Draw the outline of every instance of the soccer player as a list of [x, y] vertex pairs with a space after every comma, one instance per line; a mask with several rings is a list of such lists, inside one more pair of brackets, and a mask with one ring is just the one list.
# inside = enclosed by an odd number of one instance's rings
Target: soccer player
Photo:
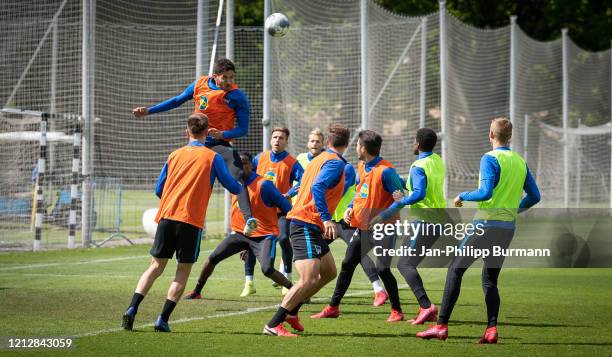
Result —
[[232, 233], [217, 246], [206, 262], [201, 272], [195, 289], [186, 295], [185, 299], [201, 299], [201, 292], [208, 279], [213, 272], [217, 264], [235, 254], [248, 250], [259, 260], [263, 274], [284, 287], [289, 288], [293, 285], [289, 280], [274, 268], [275, 245], [280, 232], [277, 220], [277, 211], [284, 216], [291, 208], [291, 204], [277, 189], [273, 183], [256, 174], [253, 170], [250, 156], [246, 154], [241, 154], [241, 158], [244, 169], [244, 181], [250, 193], [251, 206], [254, 210], [255, 216], [260, 223], [249, 238], [238, 232], [244, 225], [244, 219], [237, 205], [236, 195], [232, 198], [231, 221]]
[[324, 141], [324, 137], [323, 132], [318, 128], [314, 128], [309, 134], [308, 139], [307, 146], [308, 152], [300, 153], [296, 158], [304, 170], [312, 160], [322, 152], [323, 148]]
[[[287, 152], [286, 149], [288, 143], [290, 132], [286, 127], [276, 127], [272, 129], [270, 142], [271, 150], [265, 151], [257, 155], [253, 161], [253, 164], [257, 174], [270, 181], [283, 195], [287, 199], [293, 197], [297, 193], [292, 183], [296, 181], [298, 186], [303, 173], [303, 169], [296, 159]], [[278, 241], [281, 248], [283, 264], [283, 275], [289, 280], [291, 280], [293, 254], [289, 238], [289, 226], [285, 214], [279, 211], [278, 222], [278, 226], [280, 233], [278, 236]], [[245, 285], [240, 297], [248, 296], [256, 292], [253, 279], [255, 263], [255, 258], [248, 250], [245, 261]], [[286, 293], [286, 287], [282, 290]]]
[[[446, 202], [444, 194], [444, 186], [445, 168], [440, 156], [432, 152], [438, 139], [434, 130], [427, 128], [422, 128], [417, 131], [415, 141], [413, 145], [414, 154], [418, 156], [411, 166], [409, 180], [406, 186], [410, 194], [405, 197], [402, 191], [397, 191], [393, 194], [395, 202], [371, 222], [372, 226], [390, 218], [405, 206], [408, 205], [417, 227], [413, 236], [407, 236], [402, 243], [403, 246], [411, 248], [417, 253], [422, 252], [423, 247], [430, 249], [438, 238], [441, 232], [424, 228], [428, 224], [444, 224]], [[397, 268], [411, 288], [420, 306], [416, 317], [410, 320], [412, 325], [422, 324], [426, 321], [437, 321], [437, 308], [428, 298], [421, 278], [416, 268], [426, 256], [414, 255], [401, 257], [398, 262]]]
[[208, 118], [202, 113], [193, 113], [187, 120], [187, 132], [189, 144], [171, 153], [160, 174], [155, 190], [156, 195], [161, 198], [158, 212], [155, 220], [158, 224], [154, 242], [151, 251], [152, 259], [150, 267], [144, 272], [138, 282], [130, 304], [123, 316], [122, 327], [127, 330], [132, 330], [139, 305], [155, 281], [163, 272], [169, 259], [175, 254], [178, 262], [175, 277], [169, 288], [166, 301], [162, 311], [154, 325], [155, 331], [170, 332], [168, 321], [170, 316], [183, 292], [193, 264], [197, 260], [200, 250], [200, 236], [205, 220], [207, 207], [215, 179], [219, 179], [223, 186], [236, 195], [242, 190], [242, 185], [231, 176], [221, 156], [204, 146], [208, 125]]
[[[393, 192], [402, 189], [401, 180], [391, 163], [379, 156], [382, 143], [382, 137], [374, 131], [364, 130], [359, 133], [356, 149], [360, 162], [358, 166], [359, 177], [354, 198], [344, 214], [344, 221], [354, 229], [354, 233], [347, 245], [346, 253], [333, 295], [329, 304], [321, 312], [311, 316], [311, 318], [337, 318], [340, 314], [339, 305], [349, 287], [355, 269], [362, 259], [362, 255], [366, 255], [374, 245], [379, 245], [385, 248], [394, 248], [395, 235], [386, 236], [380, 241], [373, 239], [372, 233], [369, 228], [370, 221], [393, 203]], [[387, 290], [392, 307], [388, 322], [402, 321], [404, 317], [401, 308], [397, 282], [390, 269], [391, 256], [380, 256], [377, 260], [377, 272]], [[399, 215], [395, 215], [385, 222], [394, 222], [399, 219]]]
[[[209, 119], [209, 127], [205, 142], [205, 146], [220, 154], [229, 168], [234, 178], [241, 180], [241, 173], [242, 169], [240, 157], [231, 144], [233, 140], [247, 135], [249, 124], [249, 102], [246, 96], [238, 87], [235, 82], [235, 67], [232, 61], [228, 59], [222, 58], [215, 62], [212, 76], [203, 76], [192, 83], [179, 95], [151, 107], [138, 107], [133, 110], [133, 115], [140, 118], [145, 116], [170, 110], [179, 107], [190, 99], [194, 100], [194, 112], [205, 114]], [[247, 223], [243, 230], [247, 236], [257, 225], [257, 221], [253, 219], [247, 190], [243, 190], [238, 197], [239, 206]]]
[[[345, 192], [334, 213], [332, 219], [336, 224], [338, 232], [338, 236], [348, 245], [349, 242], [354, 233], [354, 229], [347, 224], [343, 218], [344, 213], [355, 195], [356, 177], [356, 173], [354, 168], [348, 161], [345, 167]], [[361, 259], [360, 263], [366, 275], [372, 284], [374, 292], [374, 297], [373, 306], [377, 307], [382, 305], [388, 300], [388, 296], [381, 283], [374, 263], [368, 255], [364, 255]], [[321, 152], [323, 140], [323, 134], [320, 129], [316, 128], [309, 134], [309, 139], [307, 144], [308, 152], [302, 153], [296, 158], [305, 170], [311, 160]], [[328, 242], [331, 245], [336, 240]]]
[[312, 160], [305, 171], [301, 181], [301, 186], [294, 206], [287, 216], [290, 221], [290, 238], [293, 249], [295, 266], [299, 274], [299, 279], [285, 296], [279, 308], [270, 321], [264, 326], [263, 333], [267, 335], [290, 337], [298, 336], [288, 331], [283, 326], [283, 321], [295, 319], [299, 320], [297, 315], [302, 303], [318, 292], [321, 288], [336, 277], [336, 269], [333, 257], [325, 240], [333, 240], [337, 234], [336, 226], [332, 220], [330, 212], [334, 212], [344, 192], [344, 168], [347, 160], [342, 156], [348, 145], [350, 133], [348, 127], [338, 124], [331, 124], [328, 130], [328, 148]]
[[[540, 199], [539, 190], [523, 158], [508, 148], [512, 133], [512, 124], [507, 118], [496, 118], [491, 123], [489, 137], [493, 150], [486, 153], [482, 158], [480, 164], [480, 184], [476, 191], [460, 193], [454, 200], [455, 207], [462, 207], [464, 201], [477, 201], [479, 209], [473, 223], [482, 225], [484, 233], [478, 236], [474, 235], [466, 236], [461, 243], [460, 248], [472, 246], [476, 249], [491, 249], [494, 245], [506, 249], [510, 245], [515, 229], [515, 220], [518, 213], [535, 205]], [[449, 267], [439, 317], [436, 325], [425, 331], [417, 333], [417, 337], [427, 339], [436, 338], [444, 340], [448, 337], [448, 323], [453, 309], [459, 295], [462, 277], [466, 270], [476, 259], [467, 254], [463, 256], [455, 256]], [[500, 303], [500, 298], [497, 286], [498, 277], [505, 257], [491, 257], [483, 258], [482, 283], [487, 309], [488, 325], [479, 343], [496, 343], [498, 338], [496, 326]], [[521, 199], [523, 190], [527, 195]]]

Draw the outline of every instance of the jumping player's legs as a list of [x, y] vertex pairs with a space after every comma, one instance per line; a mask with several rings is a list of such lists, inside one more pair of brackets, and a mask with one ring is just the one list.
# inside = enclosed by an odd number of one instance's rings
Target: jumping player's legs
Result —
[[[244, 181], [242, 177], [243, 169], [242, 162], [238, 153], [232, 146], [216, 145], [208, 148], [220, 154], [224, 160], [232, 176], [237, 179], [240, 183], [244, 185]], [[246, 221], [253, 216], [252, 215], [248, 190], [242, 190], [240, 194], [237, 195], [239, 207]]]

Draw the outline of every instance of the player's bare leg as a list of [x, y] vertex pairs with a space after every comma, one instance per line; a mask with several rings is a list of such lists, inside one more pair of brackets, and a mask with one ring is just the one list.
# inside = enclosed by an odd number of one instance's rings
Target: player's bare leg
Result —
[[167, 264], [168, 259], [157, 258], [153, 257], [151, 263], [149, 267], [142, 275], [137, 284], [135, 292], [141, 294], [145, 296], [155, 281], [163, 272]]
[[281, 306], [289, 311], [295, 308], [299, 304], [304, 301], [315, 293], [318, 286], [319, 286], [321, 265], [323, 257], [320, 259], [311, 259], [299, 260], [295, 262], [295, 265], [300, 277], [299, 279], [287, 293], [283, 299]]
[[174, 280], [171, 284], [167, 294], [167, 299], [165, 303], [161, 314], [155, 322], [154, 327], [156, 331], [165, 332], [171, 332], [168, 323], [169, 317], [183, 293], [193, 265], [192, 263], [178, 263]]
[[[285, 296], [278, 310], [268, 324], [264, 326], [264, 334], [276, 336], [293, 337], [298, 336], [285, 330], [282, 322], [287, 321], [296, 331], [303, 331], [303, 327], [300, 322], [297, 313], [303, 302], [317, 291], [321, 280], [321, 259], [306, 259], [295, 261], [296, 268], [300, 276], [299, 280], [289, 290]], [[329, 279], [329, 275], [324, 273], [325, 279]], [[328, 269], [326, 263], [324, 263], [326, 267], [323, 269]]]
[[309, 294], [304, 301], [309, 298], [313, 296], [323, 288], [323, 287], [336, 278], [337, 274], [336, 266], [331, 252], [321, 257], [319, 279], [315, 287], [314, 286], [314, 291]]
[[155, 281], [163, 272], [167, 264], [168, 259], [153, 257], [149, 267], [141, 276], [138, 282], [130, 305], [123, 315], [122, 322], [122, 327], [127, 330], [132, 330], [135, 318], [139, 305], [142, 301]]
[[174, 281], [172, 282], [168, 291], [167, 297], [169, 300], [178, 301], [183, 293], [193, 265], [192, 263], [178, 263]]

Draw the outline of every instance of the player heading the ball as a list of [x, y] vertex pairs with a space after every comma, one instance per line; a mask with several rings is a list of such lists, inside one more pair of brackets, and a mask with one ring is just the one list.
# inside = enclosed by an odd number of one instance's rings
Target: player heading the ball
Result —
[[[222, 156], [233, 177], [242, 182], [242, 164], [239, 156], [230, 141], [248, 135], [250, 105], [247, 97], [235, 82], [236, 71], [234, 63], [230, 60], [225, 58], [221, 58], [215, 61], [212, 76], [203, 76], [194, 81], [180, 94], [163, 102], [150, 107], [138, 107], [132, 110], [133, 115], [139, 118], [149, 115], [163, 112], [177, 108], [192, 98], [194, 102], [194, 113], [205, 114], [209, 119], [209, 128], [205, 140], [205, 146], [218, 153]], [[243, 191], [238, 198], [241, 211], [247, 223], [243, 231], [248, 236], [257, 227], [257, 222], [252, 216], [247, 189]]]

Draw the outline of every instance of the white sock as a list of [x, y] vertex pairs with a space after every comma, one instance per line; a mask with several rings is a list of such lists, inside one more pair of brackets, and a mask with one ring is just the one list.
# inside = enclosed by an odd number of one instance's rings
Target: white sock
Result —
[[291, 281], [291, 278], [292, 274], [290, 273], [283, 273], [284, 276], [290, 281]]
[[245, 278], [246, 282], [253, 282], [253, 275], [246, 275]]
[[284, 276], [285, 272], [285, 269], [283, 261], [281, 259], [279, 266], [279, 272], [283, 274]]
[[377, 293], [383, 291], [384, 291], [384, 289], [381, 284], [380, 280], [375, 280], [377, 281], [372, 282], [372, 286], [375, 293]]

